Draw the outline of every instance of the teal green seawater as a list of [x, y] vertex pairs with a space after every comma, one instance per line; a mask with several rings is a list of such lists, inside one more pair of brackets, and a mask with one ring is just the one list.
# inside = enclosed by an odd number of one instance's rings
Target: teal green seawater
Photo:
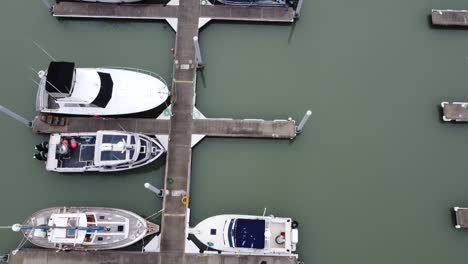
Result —
[[[307, 263], [334, 264], [389, 263], [464, 263], [468, 244], [468, 232], [454, 229], [450, 209], [454, 206], [468, 206], [468, 177], [467, 173], [468, 125], [441, 123], [439, 109], [440, 101], [468, 101], [468, 29], [436, 29], [430, 27], [428, 17], [432, 8], [468, 9], [468, 3], [460, 0], [398, 0], [390, 1], [354, 0], [305, 1], [301, 18], [293, 25], [211, 22], [199, 33], [205, 67], [198, 80], [197, 106], [207, 117], [256, 118], [275, 119], [292, 117], [299, 120], [308, 108], [315, 113], [302, 134], [293, 141], [207, 138], [194, 148], [192, 168], [191, 225], [218, 213], [261, 214], [266, 206], [269, 214], [293, 217], [300, 222], [299, 258]], [[58, 20], [49, 14], [41, 1], [3, 0], [0, 10], [0, 48], [1, 104], [29, 118], [33, 117], [36, 86], [30, 79], [36, 77], [32, 69], [45, 68], [49, 60], [31, 41], [36, 41], [59, 60], [73, 60], [80, 66], [129, 66], [152, 70], [170, 81], [172, 69], [171, 50], [176, 38], [172, 30], [165, 22], [85, 20]], [[162, 187], [164, 172], [164, 161], [125, 173], [64, 175], [46, 172], [43, 164], [32, 159], [33, 146], [45, 138], [0, 114], [1, 169], [0, 192], [0, 226], [19, 222], [38, 209], [54, 206], [104, 206], [128, 209], [147, 216], [161, 208], [161, 201], [142, 187], [145, 181]], [[0, 251], [5, 252], [16, 247], [22, 236], [3, 229], [0, 233]]]

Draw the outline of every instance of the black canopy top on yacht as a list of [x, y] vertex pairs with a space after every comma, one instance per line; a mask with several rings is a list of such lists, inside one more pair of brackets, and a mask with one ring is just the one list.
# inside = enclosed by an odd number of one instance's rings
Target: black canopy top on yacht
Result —
[[71, 62], [58, 62], [52, 61], [49, 65], [46, 78], [47, 82], [45, 88], [48, 93], [55, 93], [70, 94], [74, 75], [75, 68], [75, 64]]

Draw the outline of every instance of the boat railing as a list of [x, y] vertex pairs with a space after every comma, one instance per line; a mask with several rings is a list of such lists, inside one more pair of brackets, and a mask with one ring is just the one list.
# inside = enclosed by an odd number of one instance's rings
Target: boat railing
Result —
[[121, 69], [124, 70], [136, 71], [134, 72], [144, 73], [152, 76], [158, 79], [164, 83], [167, 88], [168, 86], [168, 85], [166, 81], [159, 75], [151, 71], [138, 68], [130, 67], [112, 66], [106, 66], [104, 67], [101, 68]]

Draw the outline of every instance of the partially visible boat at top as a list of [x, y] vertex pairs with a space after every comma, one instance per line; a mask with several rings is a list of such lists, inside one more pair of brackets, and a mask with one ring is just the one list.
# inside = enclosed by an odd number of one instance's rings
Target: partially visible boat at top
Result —
[[51, 134], [49, 140], [35, 146], [39, 153], [34, 154], [34, 158], [46, 161], [46, 170], [50, 171], [65, 172], [84, 172], [89, 171], [110, 172], [126, 170], [141, 167], [154, 161], [164, 153], [165, 149], [157, 139], [142, 134], [117, 131], [99, 131], [87, 133], [71, 133]]
[[41, 210], [35, 213], [22, 224], [16, 224], [12, 226], [13, 231], [22, 232], [25, 238], [35, 245], [40, 247], [61, 250], [104, 250], [121, 248], [129, 246], [149, 235], [159, 232], [159, 226], [144, 219], [140, 216], [132, 212], [120, 209], [96, 207], [56, 207]]
[[80, 1], [85, 2], [89, 2], [106, 3], [129, 3], [140, 2], [143, 0], [81, 0]]
[[76, 68], [73, 62], [58, 62], [52, 61], [47, 70], [38, 72], [40, 79], [36, 100], [36, 110], [45, 113], [76, 115], [119, 115], [137, 113], [153, 109], [164, 103], [169, 95], [168, 87], [165, 81], [156, 74], [148, 71], [130, 68]]
[[283, 7], [288, 6], [288, 2], [285, 0], [216, 0], [223, 4], [227, 5], [242, 6], [264, 6]]
[[237, 254], [260, 255], [273, 255], [292, 256], [296, 250], [296, 246], [298, 242], [298, 223], [290, 218], [285, 218], [270, 216], [232, 215], [218, 215], [206, 219], [199, 223], [196, 227], [189, 229], [189, 232], [195, 236], [201, 242], [210, 248], [223, 252], [232, 252]]

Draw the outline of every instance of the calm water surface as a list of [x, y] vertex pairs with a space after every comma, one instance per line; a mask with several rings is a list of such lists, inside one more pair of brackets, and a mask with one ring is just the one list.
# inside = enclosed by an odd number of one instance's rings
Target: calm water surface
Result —
[[[315, 114], [302, 135], [293, 141], [208, 138], [194, 149], [192, 172], [192, 225], [211, 215], [227, 213], [261, 214], [266, 206], [270, 214], [295, 217], [300, 223], [300, 258], [307, 263], [335, 264], [386, 263], [462, 263], [466, 258], [468, 232], [454, 229], [450, 213], [451, 206], [468, 206], [468, 177], [467, 173], [468, 125], [440, 123], [438, 104], [444, 100], [468, 101], [468, 30], [431, 29], [427, 18], [431, 8], [467, 9], [468, 4], [461, 0], [396, 0], [392, 1], [358, 0], [317, 0], [305, 2], [301, 19], [294, 26], [257, 24], [211, 23], [201, 31], [200, 38], [206, 67], [198, 83], [197, 106], [208, 117], [260, 118], [271, 119], [293, 117], [300, 120], [305, 110], [312, 109]], [[45, 68], [49, 59], [31, 43], [37, 41], [58, 59], [75, 61], [79, 66], [130, 66], [152, 70], [170, 81], [172, 66], [170, 50], [174, 42], [174, 35], [167, 23], [115, 21], [58, 20], [50, 16], [40, 0], [3, 0], [0, 10], [0, 43], [1, 104], [29, 118], [33, 117], [36, 86], [31, 80], [35, 75], [31, 69]], [[54, 206], [105, 206], [129, 209], [147, 216], [161, 208], [161, 202], [143, 188], [144, 181], [162, 187], [164, 161], [126, 173], [67, 175], [46, 172], [42, 163], [32, 159], [33, 146], [45, 138], [0, 114], [1, 169], [0, 226], [19, 222], [38, 209]], [[0, 232], [0, 252], [5, 252], [17, 246], [21, 235], [5, 230]]]

